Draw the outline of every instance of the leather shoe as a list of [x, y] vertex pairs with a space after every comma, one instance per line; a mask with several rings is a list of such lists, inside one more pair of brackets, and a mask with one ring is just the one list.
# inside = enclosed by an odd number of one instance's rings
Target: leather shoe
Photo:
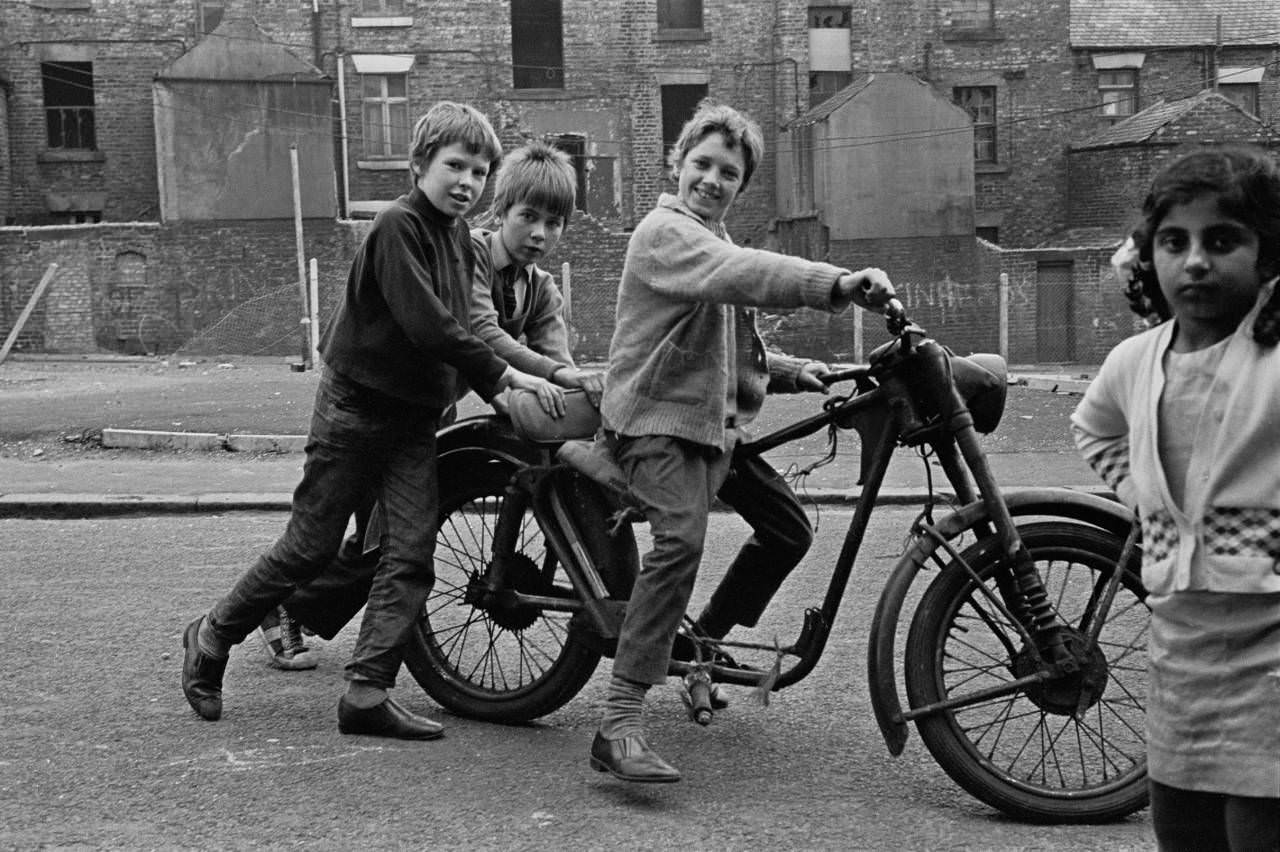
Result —
[[665, 761], [652, 750], [642, 736], [637, 735], [614, 739], [606, 739], [598, 730], [591, 745], [590, 765], [598, 771], [607, 771], [619, 779], [635, 782], [661, 783], [678, 782], [681, 778], [680, 772]]
[[201, 651], [198, 644], [198, 632], [202, 617], [194, 620], [186, 629], [183, 636], [184, 657], [182, 673], [182, 688], [186, 699], [199, 716], [210, 721], [219, 720], [222, 710], [222, 683], [228, 657], [214, 657]]
[[350, 705], [344, 695], [338, 706], [338, 717], [339, 729], [342, 734], [376, 736], [416, 740], [429, 740], [441, 737], [444, 732], [443, 726], [437, 722], [410, 712], [390, 698], [370, 708], [360, 708]]

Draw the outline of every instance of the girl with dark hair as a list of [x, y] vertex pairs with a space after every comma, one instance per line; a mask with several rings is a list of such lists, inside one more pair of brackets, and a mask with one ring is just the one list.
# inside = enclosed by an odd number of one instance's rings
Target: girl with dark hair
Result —
[[1131, 292], [1162, 321], [1114, 348], [1072, 417], [1074, 439], [1088, 461], [1140, 517], [1143, 537], [1142, 574], [1151, 610], [1146, 736], [1154, 829], [1160, 850], [1280, 850], [1280, 440], [1280, 357], [1276, 277], [1280, 269], [1280, 170], [1267, 152], [1252, 147], [1226, 146], [1201, 150], [1176, 160], [1156, 175], [1133, 241], [1136, 254]]

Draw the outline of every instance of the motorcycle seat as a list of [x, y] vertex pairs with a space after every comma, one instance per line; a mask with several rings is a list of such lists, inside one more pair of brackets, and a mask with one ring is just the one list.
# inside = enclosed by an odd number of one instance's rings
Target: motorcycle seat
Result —
[[554, 418], [543, 411], [534, 392], [523, 390], [510, 391], [507, 395], [506, 408], [516, 434], [526, 440], [539, 444], [557, 444], [565, 441], [590, 438], [596, 434], [601, 422], [599, 410], [592, 404], [587, 394], [580, 389], [571, 389], [564, 393], [566, 413], [562, 417]]

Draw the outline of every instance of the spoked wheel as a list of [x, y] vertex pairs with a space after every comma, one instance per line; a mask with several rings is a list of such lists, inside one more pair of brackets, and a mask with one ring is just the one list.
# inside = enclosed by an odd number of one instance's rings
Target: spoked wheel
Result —
[[[1102, 530], [1068, 522], [1043, 522], [1018, 528], [1043, 580], [1069, 650], [1080, 664], [1078, 672], [1014, 691], [978, 696], [1036, 671], [1036, 659], [1013, 625], [960, 567], [952, 563], [928, 587], [912, 620], [906, 651], [906, 687], [912, 708], [973, 696], [974, 702], [917, 717], [917, 729], [934, 758], [950, 777], [976, 798], [1017, 818], [1041, 822], [1074, 823], [1115, 820], [1143, 808], [1147, 802], [1144, 723], [1148, 610], [1139, 576], [1126, 569], [1093, 649], [1085, 642], [1108, 580], [1117, 569], [1124, 540]], [[998, 598], [994, 576], [1000, 549], [993, 539], [983, 539], [962, 552], [963, 558]]]
[[[480, 471], [468, 471], [468, 481], [441, 488], [441, 522], [435, 553], [435, 585], [405, 647], [405, 662], [414, 678], [435, 701], [458, 715], [482, 720], [510, 723], [525, 722], [559, 709], [581, 690], [593, 673], [601, 654], [569, 627], [570, 613], [517, 604], [508, 596], [488, 594], [484, 575], [491, 561], [494, 535], [505, 486], [514, 468], [505, 463], [491, 463]], [[531, 512], [526, 512], [518, 536], [516, 553], [507, 571], [508, 589], [539, 596], [572, 598], [574, 594], [568, 578], [551, 552]]]

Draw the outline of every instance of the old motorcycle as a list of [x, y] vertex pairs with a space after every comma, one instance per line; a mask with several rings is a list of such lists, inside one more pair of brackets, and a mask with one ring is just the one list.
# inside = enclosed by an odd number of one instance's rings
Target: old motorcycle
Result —
[[[958, 357], [909, 320], [895, 301], [886, 312], [891, 339], [872, 353], [867, 363], [828, 375], [832, 387], [852, 382], [852, 390], [825, 398], [820, 412], [736, 448], [739, 453], [760, 454], [826, 429], [831, 458], [850, 431], [860, 436], [861, 491], [822, 600], [807, 609], [795, 640], [788, 645], [693, 638], [697, 652], [691, 660], [672, 660], [670, 670], [690, 683], [695, 717], [708, 718], [707, 685], [713, 681], [779, 691], [801, 682], [822, 656], [893, 453], [906, 448], [933, 460], [944, 472], [959, 507], [934, 518], [944, 499], [933, 490], [911, 529], [904, 552], [883, 583], [870, 627], [867, 660], [872, 709], [890, 753], [901, 754], [913, 723], [934, 759], [953, 780], [978, 799], [1019, 819], [1060, 823], [1117, 820], [1147, 804], [1143, 727], [1147, 610], [1139, 573], [1140, 546], [1129, 512], [1119, 504], [1091, 494], [1049, 487], [1001, 493], [977, 436], [995, 429], [1004, 409], [1005, 365], [997, 356]], [[406, 648], [406, 665], [428, 694], [452, 713], [509, 724], [544, 716], [572, 700], [592, 676], [601, 657], [612, 654], [639, 559], [622, 474], [582, 435], [526, 417], [514, 405], [510, 417], [491, 415], [460, 421], [440, 435], [441, 523], [436, 552], [436, 585]], [[898, 659], [899, 625], [906, 625], [906, 643]]]

